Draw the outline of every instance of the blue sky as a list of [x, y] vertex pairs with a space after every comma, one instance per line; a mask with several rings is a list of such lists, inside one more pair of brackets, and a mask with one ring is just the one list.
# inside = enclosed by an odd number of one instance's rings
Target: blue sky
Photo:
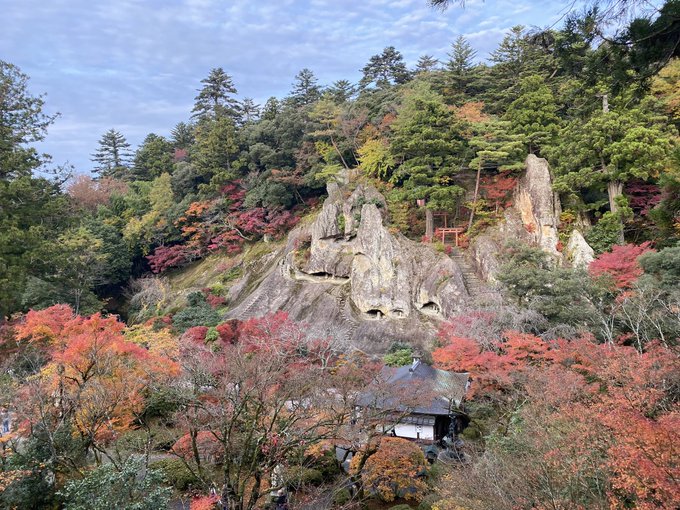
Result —
[[284, 96], [289, 90], [295, 74], [305, 66], [313, 70], [323, 85], [339, 79], [359, 80], [361, 68], [372, 56], [391, 44], [401, 51], [410, 67], [414, 65], [420, 55], [429, 54], [444, 60], [454, 38], [463, 33], [477, 50], [479, 59], [485, 59], [510, 27], [517, 24], [544, 27], [560, 22], [569, 0], [467, 0], [464, 8], [455, 5], [444, 12], [429, 9], [426, 0], [121, 0], [0, 0], [4, 28], [0, 35], [0, 59], [16, 64], [31, 77], [30, 87], [33, 94], [46, 93], [47, 111], [61, 113], [40, 149], [53, 155], [55, 164], [72, 163], [78, 172], [89, 172], [91, 165], [89, 158], [101, 134], [110, 128], [120, 130], [135, 147], [150, 132], [166, 135], [177, 122], [188, 119], [200, 80], [214, 67], [222, 67], [233, 76], [241, 97], [252, 97], [261, 103], [269, 96]]

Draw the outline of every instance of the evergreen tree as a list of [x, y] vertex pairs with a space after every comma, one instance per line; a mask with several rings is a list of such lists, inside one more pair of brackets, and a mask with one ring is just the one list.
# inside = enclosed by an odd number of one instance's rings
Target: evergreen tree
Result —
[[350, 100], [354, 95], [356, 91], [354, 86], [347, 80], [337, 80], [328, 88], [327, 93], [336, 104], [342, 104]]
[[279, 100], [275, 97], [270, 97], [266, 101], [261, 113], [261, 119], [271, 121], [276, 117], [280, 110], [281, 106]]
[[97, 164], [93, 170], [99, 177], [110, 177], [118, 179], [125, 179], [129, 177], [129, 170], [133, 155], [130, 149], [130, 145], [122, 134], [114, 129], [110, 129], [100, 138], [96, 152], [92, 154], [92, 161]]
[[184, 122], [179, 122], [171, 131], [171, 137], [170, 141], [172, 148], [179, 149], [188, 150], [194, 141], [194, 126]]
[[490, 68], [491, 86], [488, 96], [487, 107], [494, 113], [502, 112], [518, 95], [517, 87], [525, 70], [528, 59], [528, 46], [525, 36], [525, 30], [522, 25], [512, 27], [510, 32], [503, 39], [499, 45], [491, 54], [490, 60], [494, 65]]
[[476, 56], [476, 52], [469, 43], [464, 36], [459, 36], [452, 45], [450, 54], [448, 53], [449, 58], [446, 64], [445, 83], [444, 90], [451, 103], [458, 104], [464, 102], [466, 96], [469, 92], [469, 87], [474, 77], [474, 60]]
[[446, 70], [453, 76], [463, 76], [470, 73], [470, 72], [474, 66], [474, 60], [477, 53], [472, 47], [464, 36], [460, 35], [451, 46], [451, 52], [448, 53], [449, 59], [446, 63]]
[[132, 172], [136, 180], [152, 180], [165, 172], [171, 172], [173, 162], [172, 159], [172, 146], [164, 137], [151, 133], [145, 139], [143, 143], [136, 152]]
[[557, 115], [557, 106], [551, 90], [546, 84], [544, 77], [537, 75], [531, 75], [521, 80], [518, 98], [510, 104], [504, 117], [510, 124], [511, 132], [521, 135], [530, 153], [534, 153], [541, 148], [553, 143], [558, 132], [560, 120]]
[[256, 104], [252, 98], [244, 98], [240, 106], [241, 119], [243, 123], [247, 123], [255, 121], [258, 119], [260, 112], [260, 105]]
[[312, 71], [308, 68], [304, 68], [296, 75], [292, 90], [289, 97], [289, 101], [295, 106], [304, 106], [312, 104], [320, 98], [321, 92], [317, 79]]
[[[634, 108], [625, 109], [621, 107], [595, 112], [587, 122], [574, 120], [562, 129], [559, 136], [560, 144], [550, 151], [551, 160], [557, 163], [555, 167], [558, 176], [555, 181], [555, 190], [578, 198], [579, 192], [604, 193], [609, 206], [609, 215], [615, 216], [620, 226], [619, 241], [623, 242], [622, 222], [630, 216], [631, 211], [623, 191], [625, 183], [632, 179], [657, 180], [672, 170], [672, 153], [677, 146], [677, 131], [663, 122], [661, 117], [649, 108], [651, 102], [647, 101]], [[598, 209], [605, 204], [596, 200], [591, 206]]]
[[60, 190], [61, 178], [52, 180], [34, 176], [33, 172], [47, 161], [47, 157], [38, 153], [30, 144], [43, 140], [48, 127], [55, 118], [43, 112], [43, 97], [31, 95], [28, 90], [28, 77], [15, 66], [0, 60], [0, 317], [4, 317], [18, 310], [28, 277], [43, 277], [47, 269], [40, 253], [45, 245], [53, 244], [68, 220], [67, 203]]
[[222, 68], [213, 68], [210, 72], [209, 76], [201, 81], [203, 85], [195, 99], [195, 104], [192, 112], [194, 117], [200, 120], [213, 119], [225, 116], [235, 119], [239, 116], [239, 102], [232, 96], [238, 93], [231, 78]]
[[423, 83], [417, 83], [407, 93], [396, 120], [391, 126], [392, 132], [391, 148], [394, 159], [399, 165], [392, 175], [392, 182], [403, 187], [403, 198], [408, 200], [427, 199], [427, 235], [431, 237], [433, 221], [431, 214], [433, 210], [451, 210], [455, 208], [464, 192], [462, 188], [453, 184], [453, 180], [460, 167], [462, 153], [465, 145], [462, 135], [462, 124], [445, 104], [442, 97], [431, 90], [429, 86]]
[[233, 121], [226, 117], [220, 117], [216, 119], [199, 123], [196, 130], [196, 141], [193, 148], [192, 158], [198, 172], [206, 182], [216, 179], [223, 183], [236, 177], [232, 170], [232, 162], [237, 152], [237, 146], [235, 140], [235, 127]]
[[439, 61], [430, 55], [422, 55], [419, 59], [416, 65], [415, 74], [428, 73], [434, 71], [439, 63]]
[[384, 48], [382, 53], [371, 57], [369, 61], [362, 69], [363, 76], [360, 82], [360, 87], [365, 88], [372, 84], [379, 88], [385, 88], [395, 84], [401, 84], [405, 83], [410, 79], [410, 75], [403, 60], [403, 55], [392, 46]]
[[519, 135], [513, 135], [511, 127], [508, 122], [484, 117], [481, 122], [474, 123], [472, 129], [473, 136], [469, 139], [469, 146], [474, 156], [468, 165], [470, 169], [476, 171], [475, 185], [472, 200], [469, 205], [470, 215], [468, 222], [468, 232], [472, 227], [475, 217], [483, 205], [479, 199], [480, 180], [482, 171], [492, 169], [501, 172], [508, 172], [522, 169], [524, 165], [525, 154], [523, 141]]

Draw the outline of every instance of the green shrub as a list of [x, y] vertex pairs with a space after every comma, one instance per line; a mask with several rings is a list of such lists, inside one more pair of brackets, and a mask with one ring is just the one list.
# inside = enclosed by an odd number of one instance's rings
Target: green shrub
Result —
[[334, 494], [333, 499], [333, 503], [338, 506], [346, 505], [351, 499], [351, 494], [347, 487], [339, 490]]
[[170, 418], [174, 412], [178, 409], [181, 403], [181, 398], [177, 389], [166, 387], [161, 387], [149, 393], [148, 397], [146, 398], [144, 412], [146, 417], [151, 417]]
[[607, 251], [615, 244], [619, 242], [621, 224], [619, 216], [610, 212], [606, 212], [602, 217], [585, 236], [587, 242], [592, 247], [596, 254], [599, 254]]
[[344, 233], [346, 224], [345, 216], [342, 213], [338, 215], [337, 220], [337, 227], [340, 232], [340, 233]]
[[389, 510], [412, 510], [412, 508], [410, 505], [406, 504], [398, 504], [400, 505], [396, 505], [389, 508]]
[[411, 347], [406, 347], [387, 354], [383, 357], [384, 363], [389, 366], [396, 367], [405, 366], [411, 364], [412, 362], [413, 351]]
[[242, 274], [242, 270], [241, 266], [234, 266], [222, 275], [220, 279], [223, 284], [229, 283], [239, 278]]
[[173, 316], [173, 325], [180, 333], [192, 327], [199, 326], [215, 327], [222, 321], [220, 314], [211, 307], [207, 302], [205, 296], [202, 292], [192, 292], [187, 296], [188, 306]]
[[315, 469], [298, 466], [294, 466], [287, 469], [284, 476], [286, 482], [286, 486], [290, 489], [296, 490], [308, 485], [321, 485], [323, 482], [323, 475], [319, 470]]
[[416, 510], [431, 510], [433, 505], [440, 500], [441, 496], [434, 494], [429, 494], [422, 500]]
[[143, 456], [129, 458], [118, 468], [110, 464], [105, 464], [88, 471], [84, 478], [70, 480], [58, 494], [64, 498], [63, 508], [67, 510], [106, 510], [114, 508], [138, 509], [167, 508], [171, 497], [172, 489], [166, 486], [162, 471], [153, 469], [143, 470], [144, 460]]
[[151, 468], [159, 471], [164, 475], [167, 482], [179, 491], [185, 491], [199, 482], [198, 478], [190, 471], [182, 461], [178, 459], [167, 458], [149, 464]]
[[211, 327], [206, 334], [205, 341], [208, 342], [213, 342], [219, 339], [219, 334], [215, 327]]

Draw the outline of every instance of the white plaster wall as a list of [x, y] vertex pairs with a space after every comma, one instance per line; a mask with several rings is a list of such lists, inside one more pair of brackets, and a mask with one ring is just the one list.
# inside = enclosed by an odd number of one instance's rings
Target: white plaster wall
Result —
[[395, 434], [399, 437], [415, 439], [419, 436], [417, 434], [420, 430], [420, 439], [429, 440], [434, 440], [434, 427], [425, 425], [419, 426], [411, 424], [396, 424], [394, 428]]

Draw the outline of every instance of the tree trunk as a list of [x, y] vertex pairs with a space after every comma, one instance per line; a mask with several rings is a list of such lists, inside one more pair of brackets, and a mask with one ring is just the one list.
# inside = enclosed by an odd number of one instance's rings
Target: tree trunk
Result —
[[333, 147], [336, 152], [338, 155], [345, 169], [348, 170], [350, 169], [344, 158], [335, 141], [332, 135], [330, 135], [330, 139]]
[[426, 207], [425, 211], [426, 215], [426, 232], [425, 234], [429, 241], [432, 242], [434, 234], [434, 218], [433, 211]]
[[481, 167], [481, 163], [480, 163], [477, 170], [475, 186], [474, 194], [472, 204], [470, 211], [470, 215], [467, 230], [470, 231], [473, 223], [474, 217], [474, 213], [476, 208], [476, 204], [478, 197], [479, 187], [480, 183]]
[[[610, 210], [613, 214], [617, 214], [619, 212], [619, 208], [616, 203], [616, 199], [623, 194], [623, 182], [616, 180], [608, 181], [607, 188], [609, 200]], [[619, 217], [619, 244], [624, 244], [624, 236], [622, 219]]]
[[623, 189], [623, 182], [616, 180], [608, 182], [607, 186], [609, 201], [610, 209], [612, 213], [617, 213], [619, 209], [616, 203], [616, 198], [622, 195]]

